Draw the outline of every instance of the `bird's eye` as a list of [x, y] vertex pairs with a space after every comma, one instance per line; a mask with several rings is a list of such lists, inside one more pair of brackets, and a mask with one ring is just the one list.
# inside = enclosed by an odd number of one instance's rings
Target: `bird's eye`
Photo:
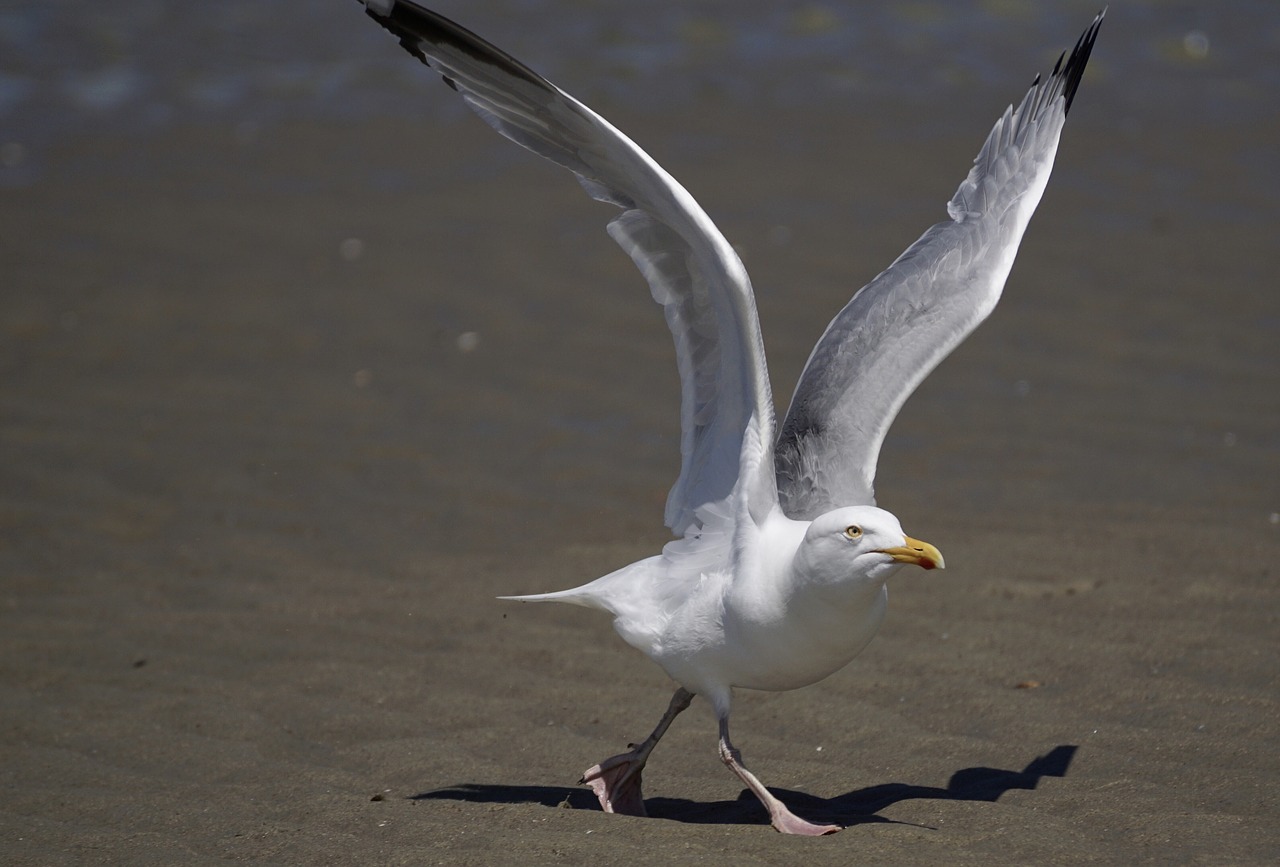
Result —
[[851, 525], [844, 530], [844, 535], [851, 540], [855, 540], [861, 537], [863, 531], [858, 525]]

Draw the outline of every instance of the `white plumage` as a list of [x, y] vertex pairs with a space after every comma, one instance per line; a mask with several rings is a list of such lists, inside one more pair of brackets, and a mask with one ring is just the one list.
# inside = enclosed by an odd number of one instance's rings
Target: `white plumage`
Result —
[[940, 569], [943, 557], [933, 546], [906, 536], [896, 517], [874, 506], [873, 483], [881, 442], [902, 404], [928, 373], [991, 312], [999, 298], [1023, 234], [1048, 181], [1062, 126], [1103, 18], [1100, 13], [1069, 54], [997, 121], [970, 171], [947, 206], [948, 219], [932, 227], [836, 315], [811, 353], [781, 426], [777, 428], [754, 297], [742, 262], [691, 195], [645, 153], [597, 114], [511, 57], [447, 19], [405, 0], [366, 0], [367, 12], [448, 82], [487, 123], [511, 140], [571, 170], [591, 196], [623, 209], [607, 229], [643, 273], [673, 335], [681, 384], [681, 470], [668, 498], [665, 521], [677, 536], [661, 552], [578, 588], [511, 599], [566, 602], [608, 611], [623, 639], [653, 659], [680, 685], [656, 730], [645, 742], [588, 770], [584, 776], [606, 810], [644, 815], [639, 774], [656, 742], [696, 694], [710, 700], [720, 722], [720, 757], [765, 804], [775, 828], [787, 833], [822, 834], [840, 829], [797, 818], [746, 769], [727, 736], [732, 689], [789, 690], [813, 683], [846, 665], [874, 635], [885, 615], [887, 579], [905, 564]]

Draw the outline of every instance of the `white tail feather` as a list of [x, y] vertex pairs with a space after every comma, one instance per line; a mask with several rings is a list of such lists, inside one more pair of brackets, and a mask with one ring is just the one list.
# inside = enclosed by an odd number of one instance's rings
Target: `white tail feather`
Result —
[[511, 596], [501, 596], [496, 598], [507, 601], [530, 602], [559, 602], [578, 605], [583, 607], [606, 610], [592, 594], [584, 593], [585, 586], [562, 591], [537, 594]]

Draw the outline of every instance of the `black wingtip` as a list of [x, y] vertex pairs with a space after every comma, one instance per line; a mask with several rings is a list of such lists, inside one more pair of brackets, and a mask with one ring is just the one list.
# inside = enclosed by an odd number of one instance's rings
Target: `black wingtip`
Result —
[[[1054, 77], [1062, 77], [1062, 94], [1065, 100], [1064, 112], [1069, 112], [1071, 106], [1107, 10], [1105, 6], [1097, 15], [1089, 27], [1080, 37], [1061, 70], [1055, 65]], [[1058, 64], [1062, 64], [1061, 57]]]
[[523, 64], [470, 31], [447, 18], [408, 0], [358, 0], [365, 8], [366, 14], [398, 38], [403, 48], [426, 64], [427, 59], [419, 43], [447, 45], [461, 52], [500, 68], [512, 76], [544, 88], [552, 87], [546, 80]]

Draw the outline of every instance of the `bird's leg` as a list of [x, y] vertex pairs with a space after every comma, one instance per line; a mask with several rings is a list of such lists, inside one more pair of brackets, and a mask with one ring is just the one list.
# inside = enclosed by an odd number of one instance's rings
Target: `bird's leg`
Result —
[[843, 828], [838, 825], [816, 825], [796, 816], [777, 798], [743, 765], [739, 751], [732, 745], [729, 739], [727, 716], [721, 716], [719, 723], [720, 734], [719, 753], [721, 759], [750, 789], [769, 811], [772, 826], [781, 833], [814, 836], [836, 833]]
[[604, 812], [646, 817], [641, 788], [641, 772], [650, 754], [677, 715], [689, 707], [693, 694], [681, 687], [674, 694], [666, 711], [654, 730], [644, 742], [638, 746], [633, 744], [629, 752], [608, 758], [584, 772], [580, 783], [588, 785], [596, 795]]

